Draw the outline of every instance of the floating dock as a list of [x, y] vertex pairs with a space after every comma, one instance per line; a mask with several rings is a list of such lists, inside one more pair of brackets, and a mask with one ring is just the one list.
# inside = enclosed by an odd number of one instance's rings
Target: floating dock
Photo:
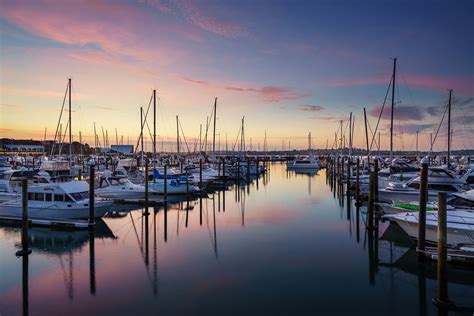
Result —
[[[94, 227], [95, 223], [89, 223], [88, 220], [84, 220], [62, 219], [52, 219], [40, 218], [42, 219], [34, 218], [28, 218], [28, 225], [32, 227], [49, 227], [54, 229], [73, 230], [79, 230], [88, 229]], [[5, 215], [0, 215], [0, 223], [11, 226], [20, 227], [22, 226], [22, 218], [13, 216]]]

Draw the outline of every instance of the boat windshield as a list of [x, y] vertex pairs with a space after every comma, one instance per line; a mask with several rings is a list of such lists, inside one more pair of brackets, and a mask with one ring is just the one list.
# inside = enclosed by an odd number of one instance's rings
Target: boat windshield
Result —
[[111, 184], [114, 185], [124, 184], [128, 182], [129, 181], [125, 178], [114, 178], [116, 179], [111, 179]]
[[70, 194], [74, 200], [79, 201], [89, 198], [89, 192], [87, 191], [82, 192], [70, 193]]

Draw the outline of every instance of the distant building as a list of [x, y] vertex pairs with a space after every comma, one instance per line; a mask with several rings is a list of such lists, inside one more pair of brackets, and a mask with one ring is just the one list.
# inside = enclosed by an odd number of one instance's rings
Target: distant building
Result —
[[4, 154], [8, 154], [15, 155], [13, 154], [30, 155], [39, 155], [46, 154], [45, 149], [43, 145], [25, 144], [2, 144], [3, 150], [2, 150]]
[[134, 146], [132, 145], [111, 145], [111, 148], [100, 148], [99, 151], [101, 153], [112, 155], [118, 154], [119, 155], [124, 155], [133, 154], [134, 150]]

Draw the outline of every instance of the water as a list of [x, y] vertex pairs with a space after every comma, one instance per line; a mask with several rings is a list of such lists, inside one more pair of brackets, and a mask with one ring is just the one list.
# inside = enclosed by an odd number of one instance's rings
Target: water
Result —
[[[164, 210], [151, 210], [147, 220], [141, 209], [117, 212], [116, 216], [99, 222], [96, 232], [62, 232], [36, 228], [30, 229], [32, 252], [27, 263], [14, 256], [20, 242], [20, 229], [0, 227], [0, 312], [2, 316], [20, 314], [27, 309], [31, 315], [67, 315], [204, 314], [226, 315], [231, 314], [273, 314], [374, 315], [431, 315], [437, 312], [430, 300], [436, 295], [435, 268], [429, 264], [422, 278], [418, 276], [415, 252], [397, 243], [371, 237], [365, 230], [365, 209], [357, 210], [352, 202], [333, 193], [327, 184], [324, 170], [315, 175], [289, 173], [283, 164], [271, 164], [269, 174], [248, 186], [233, 186], [229, 191], [212, 194], [206, 199], [178, 203], [168, 208], [166, 232]], [[474, 272], [465, 268], [449, 270], [449, 291], [451, 299], [461, 305], [474, 305]], [[380, 223], [380, 236], [385, 232], [388, 224]], [[202, 206], [202, 225], [199, 217]]]

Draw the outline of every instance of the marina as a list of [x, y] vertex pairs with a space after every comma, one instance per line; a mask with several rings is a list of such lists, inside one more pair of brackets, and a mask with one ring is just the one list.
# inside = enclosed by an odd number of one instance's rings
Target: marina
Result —
[[0, 13], [0, 316], [23, 315], [117, 315], [401, 315], [474, 315], [474, 62], [472, 28], [474, 2], [467, 0], [310, 1], [108, 0], [1, 0]]

